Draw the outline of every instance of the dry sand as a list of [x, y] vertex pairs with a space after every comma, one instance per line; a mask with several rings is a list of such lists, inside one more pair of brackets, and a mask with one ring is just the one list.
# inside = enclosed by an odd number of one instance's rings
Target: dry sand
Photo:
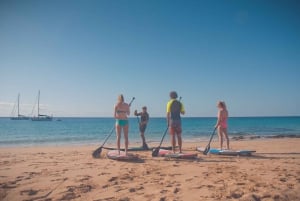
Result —
[[[91, 153], [98, 147], [93, 146], [55, 147], [0, 148], [0, 201], [39, 200], [51, 201], [58, 200], [85, 200], [89, 201], [112, 200], [126, 201], [131, 200], [161, 201], [166, 200], [202, 200], [251, 200], [255, 201], [280, 200], [300, 200], [300, 138], [295, 138], [233, 141], [231, 143], [233, 149], [253, 149], [257, 151], [252, 157], [221, 156], [211, 155], [206, 157], [199, 152], [197, 160], [167, 160], [163, 158], [152, 158], [151, 151], [134, 152], [142, 159], [136, 162], [123, 162], [110, 160], [105, 157], [106, 150], [102, 149], [102, 158], [93, 160]], [[184, 143], [184, 152], [194, 152], [196, 145], [206, 146], [207, 141], [197, 143]], [[213, 142], [212, 146], [217, 147], [217, 142]], [[167, 139], [165, 145], [169, 145]]]

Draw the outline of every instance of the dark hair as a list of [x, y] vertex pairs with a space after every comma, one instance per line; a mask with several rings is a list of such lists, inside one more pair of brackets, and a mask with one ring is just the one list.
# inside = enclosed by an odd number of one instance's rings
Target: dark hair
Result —
[[170, 95], [170, 98], [175, 99], [178, 97], [177, 93], [175, 91], [171, 91], [169, 95]]

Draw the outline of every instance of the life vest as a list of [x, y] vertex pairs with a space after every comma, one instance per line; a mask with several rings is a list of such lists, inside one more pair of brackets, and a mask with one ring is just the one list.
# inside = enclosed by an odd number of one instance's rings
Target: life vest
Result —
[[170, 109], [171, 113], [171, 120], [179, 120], [181, 119], [180, 115], [181, 107], [182, 106], [180, 101], [176, 100], [174, 100], [171, 105]]

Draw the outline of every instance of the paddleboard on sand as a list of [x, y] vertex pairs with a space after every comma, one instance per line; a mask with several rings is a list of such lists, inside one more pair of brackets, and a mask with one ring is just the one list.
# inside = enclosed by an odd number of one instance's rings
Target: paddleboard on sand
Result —
[[107, 157], [107, 158], [115, 160], [121, 160], [126, 161], [126, 160], [128, 161], [137, 160], [139, 159], [138, 156], [135, 155], [130, 153], [127, 153], [127, 156], [124, 151], [120, 151], [120, 152], [119, 154], [118, 150], [111, 150], [109, 151], [108, 151], [106, 155]]
[[[127, 149], [129, 150], [127, 151], [142, 151], [153, 150], [155, 147], [150, 148], [146, 149], [143, 147], [131, 147]], [[118, 148], [108, 147], [103, 147], [103, 149], [111, 150], [115, 150]], [[162, 147], [162, 148], [167, 150], [171, 150], [173, 148], [170, 146], [168, 147]], [[119, 150], [123, 151], [126, 149], [122, 148]]]
[[162, 157], [171, 158], [188, 159], [192, 159], [197, 158], [197, 153], [173, 153], [172, 151], [164, 149], [159, 149], [159, 151], [158, 156]]
[[[248, 156], [253, 155], [251, 154], [257, 151], [252, 150], [222, 150], [214, 148], [212, 148], [209, 150], [209, 154], [223, 155], [236, 156]], [[197, 151], [202, 152], [205, 150], [205, 147], [197, 147]]]

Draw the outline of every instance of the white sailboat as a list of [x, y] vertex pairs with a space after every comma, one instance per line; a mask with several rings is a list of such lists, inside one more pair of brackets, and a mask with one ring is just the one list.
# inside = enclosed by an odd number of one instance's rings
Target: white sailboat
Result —
[[[20, 102], [20, 93], [18, 94], [17, 107], [17, 116], [13, 116], [9, 119], [14, 120], [29, 120], [29, 117], [24, 115], [21, 115], [20, 112], [20, 106], [19, 108]], [[16, 104], [15, 104], [12, 114], [15, 112], [15, 108]]]
[[39, 112], [40, 109], [39, 105], [40, 99], [40, 90], [38, 93], [38, 105], [37, 116], [32, 117], [31, 120], [34, 121], [52, 121], [53, 119], [53, 117], [52, 116], [40, 114], [40, 110]]

